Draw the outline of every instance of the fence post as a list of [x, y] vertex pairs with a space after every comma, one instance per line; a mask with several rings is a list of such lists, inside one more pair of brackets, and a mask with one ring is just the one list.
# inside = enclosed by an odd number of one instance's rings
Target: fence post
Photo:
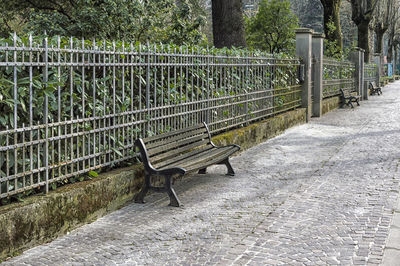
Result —
[[[147, 119], [147, 134], [149, 134], [151, 128], [150, 127], [150, 120], [152, 113], [151, 115], [150, 106], [150, 74], [151, 70], [150, 55], [150, 46], [149, 42], [147, 42], [146, 51], [147, 54], [146, 59], [146, 92], [145, 96], [146, 102], [147, 116], [146, 121]], [[113, 53], [114, 58], [115, 56], [115, 44], [113, 41], [113, 49], [114, 47]], [[115, 78], [115, 76], [113, 76], [113, 81]], [[176, 125], [174, 124], [173, 126], [175, 127]], [[114, 92], [114, 96], [115, 98], [115, 94]]]
[[375, 53], [374, 56], [374, 61], [377, 67], [376, 76], [376, 82], [377, 86], [381, 87], [380, 83], [381, 69], [382, 68], [381, 64], [381, 60], [380, 55], [379, 53]]
[[[49, 164], [48, 159], [49, 150], [48, 117], [48, 97], [46, 93], [44, 96], [44, 104], [43, 108], [44, 108], [43, 112], [44, 112], [43, 116], [44, 120], [43, 122], [45, 125], [45, 145], [43, 155], [43, 162], [45, 166], [45, 189], [47, 194], [49, 191]], [[49, 68], [48, 59], [48, 39], [46, 31], [45, 33], [46, 37], [44, 38], [43, 43], [44, 50], [43, 57], [44, 66], [43, 69], [43, 78], [44, 88], [46, 89], [48, 86], [48, 66]]]
[[355, 76], [354, 74], [355, 82], [355, 86], [357, 93], [361, 96], [361, 100], [362, 99], [368, 100], [368, 95], [365, 95], [364, 89], [363, 74], [363, 68], [364, 70], [363, 63], [363, 59], [361, 58], [363, 54], [360, 48], [356, 48], [351, 52], [350, 57], [350, 61], [354, 63], [355, 65]]
[[313, 88], [312, 111], [312, 116], [319, 117], [322, 115], [323, 88], [323, 46], [324, 34], [320, 33], [314, 33], [312, 36], [312, 56], [314, 60], [314, 67], [312, 68], [313, 74], [313, 81], [312, 79], [313, 84]]
[[210, 106], [210, 97], [211, 99], [210, 92], [210, 51], [208, 45], [207, 47], [206, 59], [207, 75], [207, 79], [206, 83], [207, 89], [207, 108], [205, 121], [207, 125], [211, 123]]
[[306, 121], [310, 121], [312, 109], [311, 90], [311, 77], [312, 55], [312, 38], [313, 30], [306, 28], [300, 28], [295, 30], [296, 36], [296, 55], [302, 59], [304, 64], [304, 75], [305, 73], [304, 81], [302, 85], [302, 107], [306, 109]]
[[360, 51], [360, 72], [361, 78], [360, 80], [361, 90], [363, 93], [363, 98], [364, 100], [368, 100], [368, 85], [365, 80], [365, 62], [364, 60], [365, 50], [360, 48], [359, 47]]

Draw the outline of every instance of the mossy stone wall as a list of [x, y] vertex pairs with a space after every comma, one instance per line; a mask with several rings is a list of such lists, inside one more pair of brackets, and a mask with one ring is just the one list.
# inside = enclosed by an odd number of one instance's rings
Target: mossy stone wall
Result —
[[[138, 191], [143, 181], [144, 171], [142, 165], [136, 165], [128, 168], [116, 170], [101, 174], [93, 180], [68, 185], [51, 192], [46, 195], [37, 195], [28, 198], [23, 202], [0, 207], [0, 261], [15, 255], [29, 248], [52, 240], [86, 223], [93, 221], [102, 216], [121, 207], [133, 198], [134, 194]], [[224, 133], [213, 137], [213, 141], [218, 145], [223, 145], [233, 143], [240, 145], [242, 151], [258, 144], [281, 133], [286, 129], [306, 122], [306, 110], [302, 108], [290, 111], [251, 125]]]
[[329, 112], [333, 110], [338, 108], [340, 105], [341, 101], [340, 96], [334, 96], [336, 97], [326, 98], [328, 99], [323, 99], [322, 106], [322, 114], [328, 113]]
[[281, 134], [285, 130], [289, 128], [299, 124], [306, 123], [306, 113], [305, 108], [298, 109], [281, 114], [269, 119], [264, 120], [260, 122], [252, 124], [248, 126], [230, 131], [216, 136], [212, 138], [213, 142], [217, 145], [237, 144], [241, 146], [241, 150], [245, 150], [258, 144], [268, 139]]
[[144, 175], [143, 167], [139, 165], [135, 166], [113, 171], [99, 175], [95, 180], [80, 182], [62, 187], [45, 195], [26, 198], [23, 202], [0, 207], [0, 261], [5, 259], [33, 246], [47, 242], [76, 228], [81, 225], [95, 220], [103, 216], [109, 212], [118, 209], [131, 199], [141, 185], [142, 179], [140, 178]]

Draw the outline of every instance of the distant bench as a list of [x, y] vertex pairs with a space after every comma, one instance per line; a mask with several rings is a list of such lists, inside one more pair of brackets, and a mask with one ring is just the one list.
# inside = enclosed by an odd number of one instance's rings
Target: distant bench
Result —
[[357, 103], [358, 106], [360, 106], [359, 102], [360, 98], [360, 96], [354, 93], [349, 89], [347, 88], [343, 88], [345, 89], [340, 88], [341, 95], [342, 99], [342, 103], [341, 106], [342, 108], [345, 104], [351, 107], [352, 108], [354, 108], [353, 103], [353, 102]]
[[[229, 161], [229, 157], [241, 148], [236, 144], [220, 147], [215, 146], [212, 142], [208, 127], [204, 122], [203, 123], [183, 129], [169, 132], [142, 139], [140, 138], [136, 140], [135, 145], [139, 148], [141, 159], [144, 165], [145, 173], [145, 181], [141, 190], [135, 197], [135, 202], [142, 203], [149, 189], [160, 192], [167, 192], [170, 199], [170, 205], [180, 207], [180, 202], [172, 186], [173, 176], [178, 175], [182, 176], [187, 173], [198, 171], [199, 174], [205, 174], [208, 166], [215, 164], [222, 164], [226, 165], [228, 172], [227, 174], [233, 176], [235, 173]], [[165, 179], [164, 187], [153, 187], [150, 180], [151, 176], [163, 176]]]
[[381, 95], [382, 93], [382, 91], [381, 87], [377, 87], [375, 82], [369, 82], [370, 89], [371, 91], [371, 95], [378, 94], [376, 95]]

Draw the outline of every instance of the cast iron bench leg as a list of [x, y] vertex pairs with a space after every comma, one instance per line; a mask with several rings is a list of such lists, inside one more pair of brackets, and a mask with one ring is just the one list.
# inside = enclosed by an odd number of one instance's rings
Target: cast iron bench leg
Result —
[[168, 205], [175, 207], [179, 207], [181, 204], [173, 188], [172, 187], [172, 177], [170, 176], [165, 176], [165, 187], [167, 192], [170, 199], [170, 204]]
[[354, 97], [351, 97], [349, 101], [350, 101], [352, 108], [354, 108], [353, 102], [358, 102], [358, 99]]
[[235, 174], [235, 173], [229, 161], [229, 158], [227, 158], [220, 163], [218, 164], [225, 164], [227, 168], [228, 172], [227, 171], [227, 175], [232, 176], [236, 175]]
[[206, 174], [206, 172], [207, 168], [201, 168], [203, 169], [199, 169], [198, 174]]
[[146, 174], [145, 177], [145, 182], [142, 188], [139, 193], [135, 196], [135, 200], [134, 198], [135, 203], [144, 203], [144, 198], [146, 195], [150, 187], [150, 176]]
[[347, 107], [348, 106], [352, 108], [354, 108], [353, 103], [352, 105], [351, 99], [348, 99], [347, 103]]

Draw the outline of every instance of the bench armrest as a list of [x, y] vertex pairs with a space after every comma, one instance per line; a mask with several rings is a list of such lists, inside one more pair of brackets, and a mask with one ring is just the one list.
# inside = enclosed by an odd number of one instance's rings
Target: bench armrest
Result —
[[228, 147], [228, 146], [237, 147], [238, 149], [239, 150], [240, 150], [240, 146], [236, 144], [231, 144], [224, 146], [216, 146], [212, 141], [210, 132], [208, 126], [204, 121], [203, 123], [207, 131], [209, 138], [210, 143], [213, 147], [217, 148]]
[[157, 171], [151, 164], [146, 150], [145, 145], [142, 139], [140, 138], [135, 141], [135, 146], [139, 148], [140, 156], [145, 169], [148, 173], [156, 173]]
[[219, 146], [215, 145], [210, 139], [210, 143], [213, 147], [217, 148], [230, 147], [237, 147], [238, 149], [239, 150], [240, 150], [240, 146], [236, 144], [229, 144], [225, 146]]
[[157, 170], [156, 173], [157, 174], [159, 175], [170, 176], [177, 174], [184, 175], [186, 172], [186, 170], [180, 167], [172, 167], [174, 168], [170, 168], [161, 170]]

